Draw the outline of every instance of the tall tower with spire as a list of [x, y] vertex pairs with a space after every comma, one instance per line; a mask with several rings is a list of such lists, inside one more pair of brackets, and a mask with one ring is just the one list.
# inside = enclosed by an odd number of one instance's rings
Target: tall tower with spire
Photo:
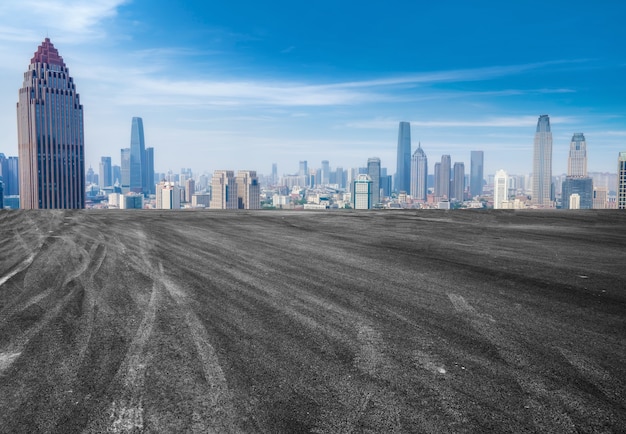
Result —
[[19, 98], [17, 106], [18, 141], [20, 184], [20, 207], [24, 209], [49, 209], [53, 208], [68, 209], [85, 208], [85, 182], [83, 108], [73, 80], [63, 60], [49, 38], [45, 38], [35, 53], [24, 76], [23, 86], [19, 91]]
[[552, 207], [552, 201], [552, 135], [550, 127], [549, 115], [541, 115], [538, 120], [534, 141], [533, 163], [532, 186], [532, 204], [543, 207]]
[[427, 201], [427, 190], [428, 164], [427, 157], [424, 151], [421, 147], [421, 142], [419, 142], [418, 147], [413, 154], [411, 161], [410, 191], [410, 195], [416, 200]]

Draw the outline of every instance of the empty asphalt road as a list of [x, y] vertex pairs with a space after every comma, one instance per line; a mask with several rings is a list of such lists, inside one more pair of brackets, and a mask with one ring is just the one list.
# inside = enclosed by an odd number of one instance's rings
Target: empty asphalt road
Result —
[[111, 211], [0, 211], [0, 433], [13, 432], [313, 432], [317, 433], [396, 432], [625, 432], [626, 423], [626, 212], [454, 211], [293, 212]]

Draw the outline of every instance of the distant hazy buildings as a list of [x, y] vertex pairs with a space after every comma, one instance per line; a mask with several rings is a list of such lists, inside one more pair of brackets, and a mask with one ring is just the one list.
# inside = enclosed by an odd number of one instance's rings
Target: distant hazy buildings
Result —
[[410, 188], [411, 153], [411, 139], [410, 122], [400, 122], [399, 126], [397, 150], [397, 166], [395, 180], [394, 190], [398, 192], [402, 191], [409, 192]]
[[368, 158], [367, 165], [367, 173], [370, 178], [372, 183], [371, 202], [373, 206], [381, 202], [380, 190], [381, 168], [381, 161], [379, 157]]
[[541, 115], [538, 120], [534, 141], [533, 160], [532, 191], [532, 204], [543, 207], [552, 207], [552, 202], [551, 188], [552, 180], [552, 134], [550, 128], [549, 115]]
[[617, 173], [618, 177], [617, 186], [617, 209], [626, 209], [626, 152], [620, 152], [618, 158], [618, 169]]
[[484, 176], [483, 172], [484, 160], [484, 151], [471, 151], [470, 183], [470, 194], [472, 198], [482, 195], [483, 191], [483, 184]]
[[368, 209], [372, 208], [372, 181], [368, 175], [363, 174], [359, 174], [353, 182], [352, 195], [352, 205], [354, 209]]
[[235, 183], [236, 181], [237, 209], [261, 209], [260, 200], [260, 185], [255, 171], [238, 171]]
[[15, 196], [19, 194], [19, 168], [18, 157], [13, 156], [7, 157], [2, 153], [0, 153], [0, 177], [2, 178], [4, 185], [4, 196]]
[[410, 192], [410, 194], [415, 200], [426, 201], [428, 190], [427, 186], [428, 172], [428, 160], [424, 151], [421, 147], [421, 143], [418, 143], [418, 147], [413, 154], [411, 161]]
[[213, 175], [211, 185], [212, 195], [210, 204], [210, 208], [215, 209], [238, 209], [238, 197], [237, 186], [235, 176], [233, 170], [216, 170]]
[[498, 170], [494, 177], [494, 190], [493, 197], [494, 209], [500, 209], [505, 208], [503, 205], [504, 202], [508, 202], [508, 178], [507, 173], [503, 170]]
[[143, 172], [143, 194], [146, 196], [155, 194], [156, 185], [155, 181], [154, 158], [154, 148], [150, 147], [145, 149], [145, 169]]
[[131, 148], [122, 148], [121, 151], [121, 176], [120, 185], [122, 193], [126, 193], [130, 192], [131, 176]]
[[435, 180], [434, 193], [437, 200], [446, 199], [447, 201], [450, 197], [451, 161], [450, 155], [442, 155], [441, 162], [435, 165]]
[[32, 58], [19, 93], [17, 109], [20, 191], [20, 205], [22, 209], [53, 208], [85, 208], [85, 181], [83, 109], [72, 78], [62, 58], [47, 37]]
[[113, 184], [113, 176], [112, 170], [111, 157], [102, 156], [99, 165], [99, 185], [101, 189], [112, 186]]

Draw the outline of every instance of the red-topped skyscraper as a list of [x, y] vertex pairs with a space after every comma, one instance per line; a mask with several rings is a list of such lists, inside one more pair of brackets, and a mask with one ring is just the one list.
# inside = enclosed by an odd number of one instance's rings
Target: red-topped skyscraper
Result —
[[23, 86], [20, 90], [17, 108], [20, 190], [20, 208], [25, 209], [46, 209], [57, 208], [66, 209], [85, 208], [85, 190], [83, 109], [72, 78], [61, 56], [47, 37], [36, 51], [24, 76]]

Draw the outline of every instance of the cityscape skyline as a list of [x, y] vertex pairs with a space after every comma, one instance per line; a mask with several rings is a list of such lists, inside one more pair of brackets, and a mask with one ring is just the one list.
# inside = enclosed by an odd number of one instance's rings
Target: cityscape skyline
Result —
[[[549, 113], [554, 137], [554, 174], [565, 173], [570, 136], [582, 131], [589, 145], [589, 171], [613, 171], [615, 158], [626, 142], [623, 72], [625, 67], [619, 44], [626, 32], [617, 19], [624, 7], [616, 2], [603, 9], [581, 3], [541, 5], [542, 14], [536, 15], [532, 4], [491, 7], [488, 14], [482, 14], [487, 5], [404, 5], [401, 20], [420, 22], [409, 31], [393, 24], [394, 8], [319, 3], [309, 16], [296, 9], [279, 11], [283, 21], [245, 1], [240, 7], [220, 5], [169, 5], [166, 14], [144, 3], [111, 0], [66, 11], [71, 5], [57, 1], [4, 4], [0, 9], [0, 37], [3, 55], [0, 116], [0, 153], [16, 156], [15, 89], [26, 56], [47, 32], [70, 62], [85, 105], [86, 165], [97, 169], [101, 156], [113, 156], [115, 166], [119, 150], [128, 146], [127, 119], [142, 116], [146, 125], [146, 145], [158, 149], [154, 166], [160, 171], [190, 166], [196, 171], [235, 167], [267, 174], [275, 161], [281, 174], [297, 172], [297, 161], [329, 161], [334, 167], [351, 167], [378, 155], [382, 166], [394, 170], [397, 121], [411, 122], [413, 140], [426, 146], [430, 155], [450, 154], [452, 160], [468, 163], [471, 150], [485, 151], [484, 172], [492, 174], [501, 167], [511, 174], [532, 172], [532, 135], [528, 134], [539, 113]], [[571, 32], [563, 30], [596, 23], [591, 32]], [[527, 20], [532, 17], [534, 32], [524, 32]], [[355, 21], [345, 24], [348, 13], [356, 13]], [[320, 25], [329, 29], [320, 35]]]

